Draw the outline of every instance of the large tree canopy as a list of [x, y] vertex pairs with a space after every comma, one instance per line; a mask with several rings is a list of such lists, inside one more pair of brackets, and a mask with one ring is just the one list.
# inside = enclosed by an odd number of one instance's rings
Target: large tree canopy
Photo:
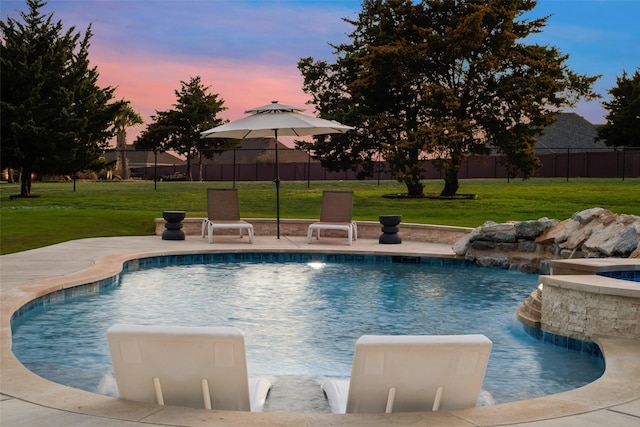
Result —
[[352, 43], [335, 46], [336, 63], [331, 63], [305, 58], [300, 60], [298, 66], [304, 78], [304, 87], [321, 116], [342, 121], [357, 127], [357, 132], [320, 139], [304, 148], [312, 150], [325, 166], [336, 170], [363, 166], [363, 173], [370, 173], [372, 160], [381, 152], [399, 181], [406, 184], [409, 196], [423, 196], [423, 159], [432, 158], [445, 173], [443, 196], [454, 196], [458, 189], [458, 173], [465, 155], [497, 152], [510, 175], [531, 176], [540, 165], [533, 151], [535, 133], [554, 120], [554, 114], [583, 97], [590, 99], [598, 96], [590, 89], [597, 78], [576, 74], [565, 65], [568, 57], [553, 47], [524, 43], [527, 36], [543, 31], [547, 18], [529, 20], [521, 17], [537, 4], [531, 0], [454, 1], [450, 0], [365, 0], [357, 20], [344, 19], [355, 27], [349, 36]]
[[202, 85], [201, 78], [197, 76], [192, 78], [187, 82], [181, 81], [181, 89], [175, 91], [177, 102], [172, 110], [164, 111], [157, 111], [156, 115], [152, 116], [153, 121], [141, 134], [135, 142], [136, 149], [152, 149], [156, 151], [173, 151], [187, 159], [187, 178], [192, 181], [191, 165], [194, 157], [211, 157], [216, 152], [222, 151], [236, 145], [238, 141], [202, 139], [201, 132], [224, 123], [222, 119], [217, 117], [218, 113], [225, 110], [223, 99], [219, 99], [219, 94], [208, 94], [210, 88]]
[[68, 174], [95, 167], [103, 149], [114, 134], [113, 122], [122, 102], [111, 102], [115, 88], [97, 86], [98, 69], [90, 66], [88, 57], [89, 41], [92, 35], [90, 25], [83, 37], [72, 27], [65, 32], [61, 21], [53, 23], [53, 14], [44, 15], [39, 11], [46, 3], [40, 0], [27, 0], [29, 11], [20, 13], [23, 23], [8, 17], [7, 22], [1, 22], [0, 61], [2, 72], [0, 99], [2, 119], [1, 126], [2, 168], [21, 169], [21, 196], [30, 196], [32, 174]]
[[603, 106], [608, 110], [606, 117], [606, 124], [598, 128], [598, 134], [599, 138], [603, 139], [607, 145], [618, 146], [640, 147], [640, 68], [630, 78], [624, 70], [621, 77], [617, 78], [617, 83], [615, 87], [611, 88], [608, 92], [611, 96], [610, 102], [603, 102]]

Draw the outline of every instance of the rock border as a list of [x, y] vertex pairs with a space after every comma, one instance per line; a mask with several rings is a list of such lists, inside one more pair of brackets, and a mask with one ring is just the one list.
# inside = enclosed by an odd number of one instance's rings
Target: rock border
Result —
[[596, 258], [614, 257], [623, 258], [640, 258], [640, 217], [626, 214], [618, 215], [602, 208], [591, 208], [573, 214], [571, 218], [562, 221], [546, 218], [528, 221], [500, 223], [488, 221], [457, 241], [452, 247], [456, 255], [482, 266], [545, 274], [549, 272], [548, 261], [555, 259]]

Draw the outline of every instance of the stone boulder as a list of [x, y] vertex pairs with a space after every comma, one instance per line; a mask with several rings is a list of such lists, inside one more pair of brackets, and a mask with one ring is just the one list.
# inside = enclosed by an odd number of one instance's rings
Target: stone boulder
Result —
[[640, 217], [630, 218], [629, 214], [620, 217], [615, 222], [607, 224], [601, 223], [595, 228], [590, 237], [583, 245], [583, 251], [591, 256], [598, 257], [604, 256], [609, 257], [615, 256], [620, 257], [627, 257], [637, 248], [640, 241]]
[[577, 221], [573, 221], [566, 224], [564, 229], [559, 232], [555, 242], [560, 248], [572, 250], [576, 248], [580, 248], [584, 242], [588, 240], [593, 232], [601, 227], [601, 223], [594, 221], [590, 221], [583, 224], [583, 223]]
[[475, 257], [475, 263], [480, 266], [505, 269], [509, 269], [510, 265], [510, 257], [506, 254], [497, 254], [492, 254]]
[[535, 243], [542, 245], [550, 245], [561, 239], [558, 236], [559, 234], [564, 233], [564, 230], [568, 223], [572, 221], [570, 218], [561, 222], [557, 222], [552, 226], [548, 228], [535, 239]]
[[515, 223], [516, 239], [528, 239], [530, 240], [538, 238], [542, 233], [551, 228], [556, 224], [556, 221], [546, 218], [542, 218], [536, 221], [526, 221]]
[[477, 227], [477, 228], [473, 230], [469, 233], [455, 242], [452, 248], [454, 252], [457, 256], [463, 256], [467, 253], [470, 242], [476, 236], [480, 233], [481, 227]]
[[486, 241], [498, 243], [513, 243], [517, 241], [516, 234], [516, 228], [514, 223], [497, 224], [493, 223], [488, 225], [486, 223], [481, 228], [478, 234], [470, 240], [472, 244], [477, 241]]
[[543, 254], [544, 248], [534, 240], [557, 222], [544, 217], [536, 221], [512, 222], [499, 224], [491, 221], [487, 222], [456, 242], [452, 248], [457, 255], [462, 257], [481, 266], [529, 271], [537, 271], [541, 259], [552, 258]]
[[589, 256], [596, 257], [601, 253], [608, 257], [612, 256], [614, 247], [615, 247], [619, 238], [621, 232], [624, 231], [624, 225], [618, 223], [610, 224], [608, 225], [598, 224], [593, 229], [589, 238], [584, 241], [582, 247], [583, 252]]
[[640, 221], [633, 224], [633, 226], [628, 227], [621, 233], [620, 238], [613, 252], [614, 256], [618, 256], [623, 257], [627, 256], [629, 257], [640, 248]]
[[609, 211], [605, 209], [601, 208], [593, 208], [582, 211], [573, 214], [571, 219], [578, 222], [583, 225], [587, 224], [594, 220], [598, 220], [600, 222], [608, 224], [616, 219], [616, 215]]

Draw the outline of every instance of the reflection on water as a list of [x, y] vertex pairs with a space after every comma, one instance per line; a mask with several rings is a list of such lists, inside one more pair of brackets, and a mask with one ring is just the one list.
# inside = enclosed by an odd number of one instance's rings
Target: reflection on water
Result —
[[[123, 275], [120, 286], [96, 295], [83, 297], [25, 318], [16, 328], [13, 340], [13, 351], [27, 367], [44, 377], [85, 390], [113, 394], [114, 387], [105, 332], [114, 323], [197, 326], [237, 326], [245, 334], [249, 375], [270, 375], [277, 379], [272, 395], [306, 396], [303, 400], [315, 399], [317, 383], [326, 377], [349, 377], [355, 341], [363, 334], [449, 334], [482, 333], [494, 342], [483, 390], [485, 403], [514, 401], [562, 391], [584, 385], [600, 376], [604, 366], [600, 359], [559, 349], [542, 343], [526, 335], [515, 318], [515, 309], [537, 285], [537, 276], [491, 269], [471, 268], [447, 268], [410, 264], [326, 264], [322, 266], [293, 263], [232, 263], [166, 267], [131, 272]], [[299, 411], [324, 412], [323, 401], [320, 407], [301, 406]], [[279, 411], [276, 401], [266, 410]], [[308, 389], [310, 394], [300, 393], [300, 389]], [[298, 407], [291, 402], [284, 406]]]

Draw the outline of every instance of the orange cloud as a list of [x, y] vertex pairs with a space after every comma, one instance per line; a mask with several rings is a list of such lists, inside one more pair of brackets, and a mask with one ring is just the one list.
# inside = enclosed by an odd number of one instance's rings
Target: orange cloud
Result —
[[[200, 76], [204, 85], [209, 87], [209, 92], [219, 94], [228, 109], [220, 114], [224, 118], [232, 120], [244, 117], [244, 110], [269, 103], [274, 100], [308, 109], [307, 114], [313, 114], [313, 107], [305, 104], [309, 98], [302, 90], [302, 78], [295, 64], [272, 64], [224, 59], [203, 60], [176, 56], [159, 56], [137, 52], [115, 52], [109, 49], [97, 47], [91, 51], [92, 64], [98, 67], [100, 78], [99, 85], [116, 87], [115, 98], [129, 100], [133, 108], [142, 115], [147, 124], [151, 122], [151, 115], [172, 108], [176, 101], [175, 91], [180, 89], [180, 81], [188, 81], [191, 77]], [[128, 133], [128, 142], [132, 142], [146, 125], [129, 128]]]

